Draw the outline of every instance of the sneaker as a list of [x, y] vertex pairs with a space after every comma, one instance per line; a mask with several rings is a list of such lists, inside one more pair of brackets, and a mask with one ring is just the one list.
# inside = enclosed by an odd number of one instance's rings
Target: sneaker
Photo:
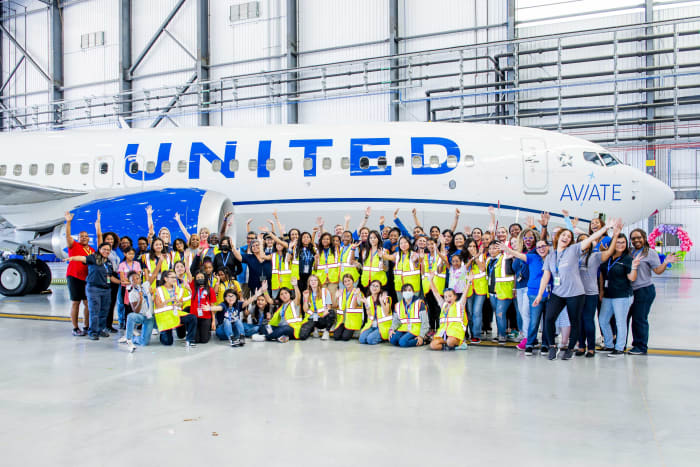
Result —
[[615, 357], [620, 357], [624, 356], [624, 351], [614, 350], [608, 354], [608, 357], [617, 358]]
[[157, 336], [159, 333], [158, 329], [153, 329], [152, 334], [152, 335]]
[[481, 343], [481, 339], [479, 338], [471, 338], [470, 342], [473, 344], [479, 344]]
[[497, 341], [499, 345], [505, 345], [506, 343], [506, 338], [505, 336], [502, 336], [498, 337]]
[[284, 335], [279, 338], [278, 337], [278, 342], [283, 343], [287, 343], [289, 341], [289, 337], [285, 335]]
[[489, 340], [494, 343], [498, 343], [499, 339], [498, 336], [494, 336]]
[[578, 356], [583, 356], [585, 352], [583, 349], [578, 349], [575, 351], [575, 355]]
[[230, 341], [232, 347], [239, 347], [241, 346], [240, 339], [233, 339], [233, 337]]
[[110, 337], [110, 333], [105, 330], [101, 330], [99, 334], [101, 338], [102, 337], [106, 338]]
[[127, 343], [128, 341], [126, 337], [124, 336], [123, 336], [117, 341], [120, 343]]
[[533, 354], [533, 348], [531, 347], [526, 347], [525, 350], [525, 355], [528, 356], [532, 356]]
[[551, 360], [555, 360], [557, 355], [557, 351], [558, 351], [557, 347], [554, 346], [550, 348], [548, 352], [548, 359]]
[[519, 342], [519, 335], [518, 331], [512, 331], [506, 335], [507, 339], [507, 340], [511, 342]]
[[312, 335], [313, 338], [317, 338], [321, 337], [319, 335], [318, 329], [314, 329]]
[[124, 324], [120, 324], [119, 327], [120, 330], [124, 330], [126, 329], [126, 325]]
[[595, 352], [593, 351], [587, 351], [585, 355], [586, 358], [593, 358], [595, 356]]
[[94, 340], [95, 341], [99, 340], [99, 339], [98, 335], [94, 334], [88, 336], [90, 340]]
[[329, 334], [330, 334], [328, 330], [324, 330], [323, 335], [322, 334], [321, 340], [329, 340]]
[[136, 349], [136, 347], [133, 342], [134, 341], [128, 340], [125, 342], [128, 344], [128, 348], [130, 353], [134, 353]]
[[89, 327], [84, 327], [82, 329], [84, 337], [85, 336], [89, 336]]
[[542, 346], [540, 349], [541, 355], [545, 356], [546, 355], [548, 354], [548, 348], [546, 346]]
[[195, 348], [196, 348], [196, 343], [194, 342], [186, 341], [185, 344], [186, 349]]
[[562, 355], [562, 360], [568, 360], [572, 358], [574, 354], [573, 350], [571, 350], [567, 348], [564, 352], [563, 357]]
[[106, 329], [111, 333], [118, 333], [119, 331], [115, 328], [112, 326]]
[[455, 350], [467, 350], [468, 348], [468, 344], [465, 342], [462, 343], [462, 344], [456, 347], [455, 346]]
[[527, 340], [528, 339], [522, 339], [519, 343], [518, 342], [517, 349], [522, 351], [523, 350], [526, 348]]
[[628, 351], [628, 353], [631, 355], [645, 355], [648, 353], [645, 351], [643, 351], [637, 348], [633, 348]]
[[597, 351], [604, 353], [609, 353], [614, 351], [615, 349], [611, 347], [612, 348], [604, 347], [603, 347]]
[[72, 335], [75, 336], [80, 337], [85, 336], [85, 333], [79, 328], [75, 328], [74, 330], [73, 328]]
[[[263, 342], [266, 340], [264, 335], [260, 334], [254, 334], [252, 337], [252, 341], [257, 342]], [[324, 334], [325, 336], [325, 333]]]

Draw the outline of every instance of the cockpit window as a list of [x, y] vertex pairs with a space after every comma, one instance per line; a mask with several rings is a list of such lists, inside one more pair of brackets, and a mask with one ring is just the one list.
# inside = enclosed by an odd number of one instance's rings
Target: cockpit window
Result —
[[594, 152], [583, 152], [585, 160], [593, 163], [597, 165], [604, 165], [598, 156], [598, 154]]
[[608, 153], [600, 153], [599, 155], [603, 162], [606, 167], [609, 166], [616, 165], [620, 164], [620, 161], [612, 155]]

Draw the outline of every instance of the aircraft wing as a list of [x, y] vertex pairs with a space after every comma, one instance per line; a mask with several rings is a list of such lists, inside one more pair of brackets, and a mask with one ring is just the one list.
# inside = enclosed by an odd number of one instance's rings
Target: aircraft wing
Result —
[[0, 178], [0, 204], [7, 206], [13, 206], [23, 204], [31, 204], [52, 201], [80, 196], [87, 193], [83, 191], [71, 190], [59, 188], [49, 187], [4, 178]]

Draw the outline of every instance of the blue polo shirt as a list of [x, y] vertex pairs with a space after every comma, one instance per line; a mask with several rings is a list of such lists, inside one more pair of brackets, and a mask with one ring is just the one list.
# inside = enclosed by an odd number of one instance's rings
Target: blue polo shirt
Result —
[[110, 282], [109, 277], [113, 275], [114, 273], [111, 262], [107, 259], [102, 265], [97, 265], [95, 255], [100, 253], [96, 253], [91, 255], [86, 256], [86, 263], [88, 267], [88, 274], [86, 280], [88, 286], [89, 286], [107, 289], [110, 287]]

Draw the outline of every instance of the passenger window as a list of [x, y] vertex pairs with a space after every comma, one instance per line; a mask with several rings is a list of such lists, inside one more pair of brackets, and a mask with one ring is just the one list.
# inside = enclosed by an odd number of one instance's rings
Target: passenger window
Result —
[[62, 174], [65, 175], [70, 175], [71, 169], [71, 164], [69, 163], [66, 163], [62, 164]]
[[161, 165], [161, 168], [163, 173], [167, 173], [170, 171], [171, 167], [171, 165], [169, 161], [163, 161]]
[[238, 171], [239, 167], [239, 161], [234, 159], [229, 161], [229, 170], [230, 172], [234, 172]]
[[347, 157], [342, 157], [341, 160], [341, 168], [345, 170], [349, 169], [350, 163], [349, 158]]
[[414, 168], [418, 168], [422, 167], [422, 160], [421, 156], [417, 156], [417, 155], [412, 157], [412, 167]]
[[305, 171], [309, 171], [313, 169], [313, 160], [314, 159], [306, 157], [308, 158], [304, 158], [303, 164], [303, 168]]
[[132, 174], [137, 174], [139, 171], [139, 166], [138, 162], [134, 161], [130, 163], [129, 168], [129, 172]]
[[369, 158], [367, 157], [361, 157], [359, 162], [361, 170], [362, 169], [368, 169], [370, 165]]
[[7, 170], [7, 166], [5, 165], [0, 165], [0, 176], [6, 176]]
[[179, 160], [181, 161], [178, 161], [178, 172], [184, 173], [187, 169], [187, 161], [183, 160]]
[[447, 160], [447, 167], [449, 168], [453, 168], [457, 167], [458, 163], [458, 160], [456, 156], [452, 155], [448, 155]]
[[248, 169], [251, 171], [255, 171], [257, 168], [257, 160], [253, 159], [249, 159], [248, 165]]
[[285, 158], [283, 161], [283, 166], [284, 170], [288, 171], [292, 169], [293, 165], [293, 162], [291, 158]]
[[603, 165], [596, 152], [584, 152], [584, 159], [597, 165]]
[[89, 173], [89, 163], [81, 163], [80, 166], [80, 173], [83, 175], [85, 175]]
[[380, 168], [386, 168], [387, 164], [387, 160], [386, 156], [380, 156], [377, 161], [379, 169]]
[[[475, 164], [475, 159], [473, 155], [465, 155], [464, 158], [464, 165], [468, 167], [473, 167]], [[449, 161], [448, 159], [448, 163], [449, 165]]]
[[109, 164], [105, 162], [102, 162], [99, 167], [99, 171], [101, 175], [105, 175], [108, 174], [109, 170]]
[[54, 164], [52, 163], [48, 163], [45, 168], [45, 173], [50, 176], [54, 174]]
[[146, 172], [150, 174], [156, 173], [155, 172], [155, 162], [153, 161], [148, 161], [146, 164]]
[[266, 167], [267, 171], [271, 172], [275, 170], [276, 166], [276, 163], [274, 159], [268, 159], [266, 162]]
[[221, 171], [221, 160], [217, 159], [216, 159], [212, 162], [211, 167], [213, 172], [217, 173]]
[[33, 176], [37, 175], [38, 171], [38, 165], [36, 164], [31, 164], [29, 168], [29, 172], [31, 176]]
[[13, 169], [13, 174], [16, 176], [20, 176], [22, 173], [22, 167], [20, 164], [16, 164]]
[[330, 170], [332, 166], [332, 161], [330, 157], [324, 157], [322, 161], [322, 166], [324, 170]]
[[435, 169], [439, 167], [439, 157], [436, 155], [431, 155], [429, 161], [430, 159], [430, 167]]
[[401, 156], [397, 156], [395, 159], [394, 166], [398, 168], [399, 167], [403, 167], [404, 165], [404, 158]]

